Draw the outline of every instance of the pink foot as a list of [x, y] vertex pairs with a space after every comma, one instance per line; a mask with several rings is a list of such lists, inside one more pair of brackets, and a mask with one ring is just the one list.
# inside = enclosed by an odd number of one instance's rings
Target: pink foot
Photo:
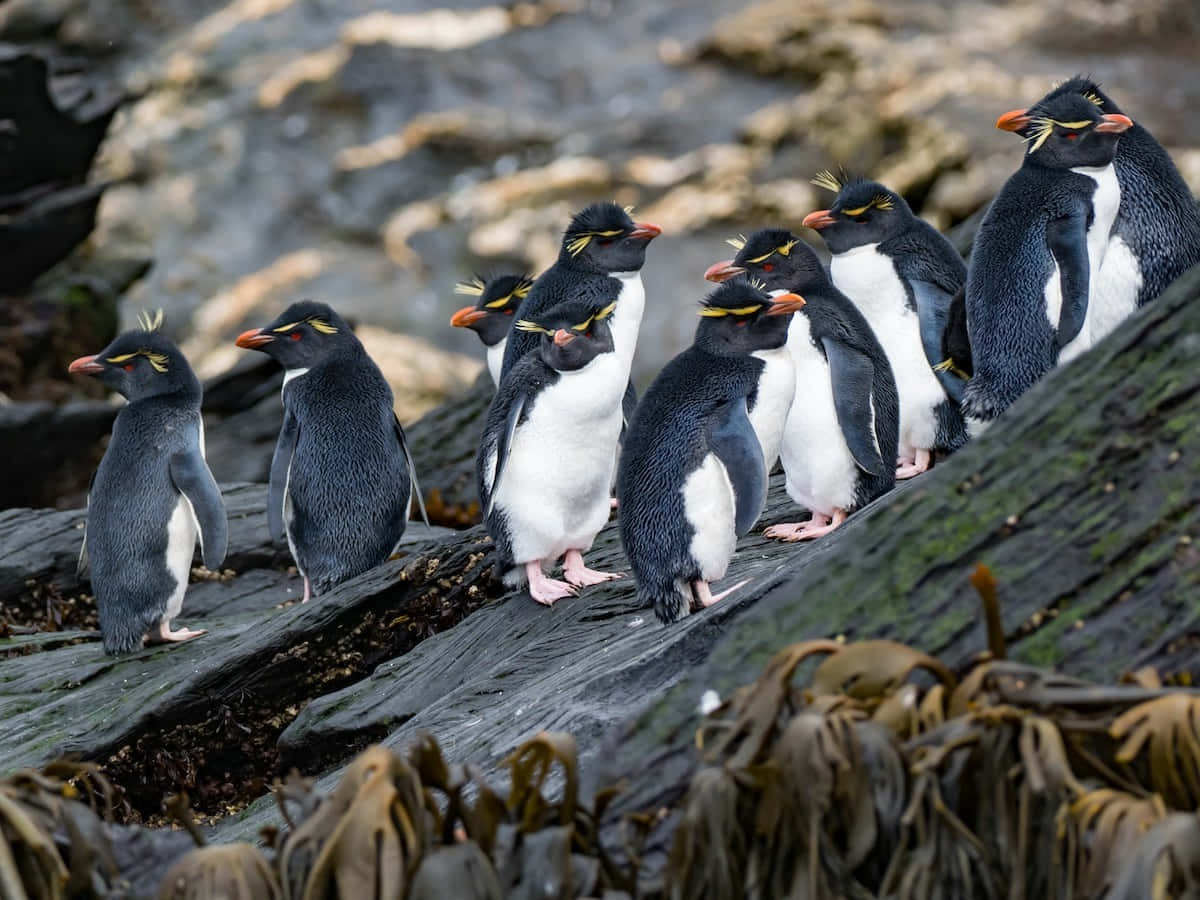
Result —
[[810, 520], [803, 523], [792, 523], [773, 526], [764, 532], [765, 536], [779, 539], [788, 542], [793, 542], [812, 539], [828, 534], [845, 522], [848, 513], [839, 508], [835, 508], [832, 520], [821, 514], [814, 512]]
[[618, 499], [615, 496], [610, 498], [610, 509], [618, 509], [619, 505]]
[[916, 449], [914, 459], [901, 458], [898, 462], [895, 476], [898, 481], [910, 478], [929, 470], [931, 462], [931, 452], [927, 449]]
[[575, 595], [576, 589], [568, 583], [549, 578], [543, 573], [540, 559], [526, 563], [526, 572], [529, 583], [529, 591], [532, 599], [541, 604], [551, 606], [556, 600]]
[[606, 573], [587, 568], [579, 550], [570, 550], [565, 554], [563, 572], [566, 580], [571, 586], [579, 587], [598, 584], [623, 577], [625, 573]]
[[302, 603], [307, 603], [311, 598], [311, 585], [307, 576], [304, 576], [304, 591], [302, 599]]
[[748, 583], [750, 579], [746, 578], [716, 595], [713, 595], [707, 582], [703, 580], [693, 581], [692, 586], [700, 606], [706, 608], [713, 605]]
[[186, 641], [205, 634], [206, 630], [197, 630], [183, 629], [176, 631], [172, 631], [168, 622], [163, 621], [156, 632], [151, 632], [146, 639], [147, 644], [173, 643]]

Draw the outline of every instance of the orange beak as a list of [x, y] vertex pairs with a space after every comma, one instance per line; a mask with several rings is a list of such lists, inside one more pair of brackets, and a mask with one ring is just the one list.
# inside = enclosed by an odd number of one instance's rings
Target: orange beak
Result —
[[1021, 108], [1011, 110], [1005, 113], [998, 118], [995, 124], [997, 129], [1013, 132], [1019, 132], [1029, 125], [1030, 119], [1025, 108]]
[[553, 338], [554, 344], [559, 347], [566, 347], [569, 343], [575, 339], [575, 335], [563, 329], [559, 329], [554, 332]]
[[802, 226], [818, 230], [835, 223], [836, 219], [831, 214], [829, 210], [819, 210], [806, 215], [802, 222]]
[[796, 312], [805, 306], [805, 300], [799, 295], [792, 293], [787, 293], [775, 297], [766, 312], [767, 315], [784, 315]]
[[71, 362], [68, 368], [69, 373], [92, 375], [97, 374], [105, 369], [103, 365], [97, 361], [98, 357], [95, 355], [81, 357]]
[[276, 340], [272, 335], [264, 333], [261, 329], [251, 329], [238, 336], [235, 342], [238, 347], [249, 349], [258, 349]]
[[634, 229], [629, 236], [636, 239], [651, 240], [662, 233], [662, 229], [655, 225], [647, 223], [637, 223]]
[[722, 282], [734, 277], [744, 272], [745, 268], [734, 265], [734, 261], [731, 259], [718, 262], [708, 267], [704, 274], [705, 279], [714, 282]]
[[468, 306], [456, 311], [451, 318], [450, 324], [455, 327], [469, 327], [487, 316], [487, 311], [480, 309], [473, 306]]
[[1122, 133], [1133, 125], [1133, 121], [1125, 115], [1119, 114], [1104, 114], [1099, 124], [1095, 126], [1095, 131], [1103, 133]]

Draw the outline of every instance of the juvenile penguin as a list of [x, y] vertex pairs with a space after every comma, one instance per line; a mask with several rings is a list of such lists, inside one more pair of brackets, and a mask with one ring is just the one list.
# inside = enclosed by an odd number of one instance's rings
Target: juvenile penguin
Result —
[[532, 279], [522, 275], [499, 275], [485, 281], [478, 277], [456, 284], [455, 293], [478, 297], [475, 305], [465, 307], [455, 312], [451, 319], [451, 326], [469, 328], [475, 331], [486, 348], [487, 366], [495, 384], [499, 384], [501, 367], [509, 331], [517, 309], [532, 285]]
[[[1119, 208], [1089, 306], [1089, 326], [1096, 341], [1109, 332], [1129, 313], [1157, 297], [1175, 278], [1200, 261], [1200, 209], [1168, 153], [1143, 126], [1134, 123], [1125, 131], [1117, 145], [1113, 163], [1120, 192]], [[1090, 79], [1079, 75], [1055, 87], [1038, 105], [1064, 94], [1079, 94], [1094, 104], [1102, 114], [1121, 114], [1120, 108]], [[996, 127], [1030, 138], [1032, 121], [1029, 109], [1015, 109], [1001, 116]]]
[[143, 329], [123, 333], [100, 353], [73, 360], [68, 371], [95, 377], [128, 400], [115, 419], [112, 436], [89, 490], [86, 532], [80, 559], [80, 571], [90, 566], [104, 649], [111, 655], [138, 650], [147, 638], [152, 642], [180, 642], [204, 633], [187, 629], [172, 630], [170, 622], [180, 613], [198, 537], [206, 567], [216, 570], [225, 559], [228, 522], [219, 490], [205, 460], [200, 383], [180, 350], [156, 330], [161, 323], [161, 312], [156, 319], [142, 318]]
[[765, 364], [753, 354], [785, 345], [790, 314], [804, 305], [804, 299], [791, 294], [771, 295], [742, 278], [720, 286], [703, 301], [694, 344], [667, 364], [647, 390], [634, 415], [624, 442], [618, 473], [618, 491], [621, 501], [620, 526], [622, 541], [637, 582], [639, 599], [665, 623], [680, 620], [693, 607], [710, 606], [735, 588], [713, 596], [708, 583], [724, 576], [738, 537], [748, 533], [760, 515], [766, 497], [767, 473], [762, 450], [749, 417], [748, 404]]
[[[651, 224], [634, 222], [627, 210], [611, 202], [591, 204], [575, 215], [565, 232], [557, 261], [536, 280], [517, 312], [516, 318], [532, 321], [554, 305], [569, 299], [584, 300], [597, 310], [616, 298], [617, 304], [611, 323], [615, 352], [627, 367], [631, 367], [645, 302], [641, 273], [649, 241], [661, 234], [661, 228]], [[503, 378], [521, 356], [537, 348], [539, 342], [537, 334], [517, 332], [510, 335], [504, 354], [501, 374]], [[623, 398], [623, 413], [628, 421], [638, 400], [630, 383]]]
[[929, 469], [933, 449], [952, 452], [968, 441], [966, 427], [958, 407], [965, 382], [955, 374], [937, 367], [943, 362], [942, 343], [953, 295], [965, 282], [967, 268], [955, 248], [937, 230], [913, 214], [905, 199], [876, 181], [850, 178], [841, 183], [830, 172], [821, 172], [812, 183], [838, 193], [830, 208], [808, 214], [802, 224], [817, 230], [831, 252], [830, 277], [835, 287], [851, 299], [864, 315], [887, 354], [900, 398], [898, 479], [910, 478]]
[[[532, 599], [547, 606], [585, 586], [620, 576], [588, 569], [582, 558], [609, 517], [609, 495], [622, 419], [621, 401], [629, 373], [616, 354], [612, 331], [616, 300], [596, 310], [590, 302], [569, 299], [538, 315], [535, 320], [519, 320], [514, 327], [522, 333], [539, 336], [539, 349], [520, 358], [502, 381], [487, 414], [477, 456], [477, 477], [486, 526], [496, 546], [497, 572], [511, 588], [526, 579]], [[565, 582], [547, 577], [544, 570], [562, 556]]]
[[765, 530], [766, 536], [789, 541], [807, 540], [827, 534], [843, 523], [849, 514], [894, 487], [899, 408], [896, 386], [887, 356], [861, 311], [831, 283], [814, 252], [786, 229], [763, 229], [746, 238], [730, 242], [739, 248], [735, 258], [714, 264], [705, 273], [709, 280], [722, 281], [744, 273], [761, 281], [769, 292], [790, 291], [804, 296], [806, 305], [791, 319], [786, 344], [795, 369], [796, 395], [785, 423], [780, 453], [789, 497], [812, 513], [809, 522], [777, 524]]
[[989, 208], [976, 235], [969, 264], [965, 303], [974, 372], [964, 391], [963, 412], [981, 425], [989, 423], [1055, 365], [1077, 340], [1084, 349], [1092, 343], [1084, 328], [1091, 286], [1097, 276], [1117, 211], [1119, 191], [1112, 162], [1119, 138], [1133, 123], [1124, 115], [1104, 112], [1080, 94], [1065, 92], [1030, 110], [1031, 137], [1021, 167], [1010, 177]]
[[284, 419], [269, 471], [268, 522], [274, 540], [285, 537], [304, 583], [304, 601], [387, 560], [406, 529], [411, 496], [415, 489], [423, 519], [425, 512], [402, 427], [394, 415], [392, 390], [349, 326], [326, 304], [304, 300], [293, 304], [268, 326], [243, 332], [236, 340], [236, 346], [264, 351], [284, 367], [283, 399]]

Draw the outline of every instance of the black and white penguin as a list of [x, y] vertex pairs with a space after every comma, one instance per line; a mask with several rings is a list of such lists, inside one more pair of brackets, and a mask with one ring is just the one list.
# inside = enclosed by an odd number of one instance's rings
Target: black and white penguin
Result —
[[786, 229], [763, 229], [733, 243], [740, 248], [734, 259], [717, 263], [707, 269], [706, 278], [717, 282], [744, 274], [760, 280], [770, 292], [790, 291], [802, 295], [807, 302], [790, 323], [787, 345], [795, 371], [796, 395], [785, 424], [780, 453], [789, 497], [812, 513], [809, 522], [773, 525], [765, 531], [766, 536], [793, 542], [819, 537], [842, 525], [848, 514], [894, 487], [899, 410], [896, 386], [887, 356], [863, 314], [831, 282], [812, 249]]
[[182, 641], [205, 633], [186, 629], [172, 630], [170, 624], [181, 610], [198, 537], [205, 566], [215, 570], [225, 560], [228, 521], [220, 492], [205, 460], [200, 383], [179, 348], [157, 331], [162, 313], [156, 319], [142, 318], [142, 329], [123, 333], [100, 353], [73, 360], [68, 371], [93, 376], [129, 400], [115, 418], [112, 436], [89, 490], [86, 528], [79, 570], [90, 569], [104, 648], [111, 655], [140, 649], [147, 638], [152, 642]]
[[[566, 300], [530, 320], [520, 319], [513, 327], [521, 333], [539, 336], [539, 349], [520, 358], [501, 383], [487, 414], [477, 456], [478, 487], [486, 526], [496, 546], [497, 572], [511, 588], [526, 580], [532, 599], [547, 606], [583, 587], [620, 576], [588, 569], [582, 557], [608, 519], [615, 455], [623, 419], [621, 404], [629, 370], [616, 354], [612, 326], [618, 301], [612, 299], [597, 310], [589, 300]], [[562, 556], [565, 582], [547, 577], [544, 568], [552, 565]]]
[[261, 350], [285, 367], [283, 390], [284, 419], [270, 467], [267, 516], [273, 539], [286, 537], [296, 566], [304, 580], [304, 601], [387, 560], [405, 532], [412, 493], [416, 492], [423, 519], [426, 515], [404, 433], [393, 411], [393, 394], [382, 374], [345, 321], [327, 304], [304, 300], [291, 305], [268, 326], [243, 332], [235, 341], [238, 347]]
[[977, 233], [970, 258], [965, 300], [974, 374], [964, 390], [963, 411], [982, 427], [999, 415], [1062, 358], [1094, 342], [1084, 329], [1091, 287], [1096, 281], [1121, 197], [1112, 160], [1119, 140], [1132, 123], [1125, 115], [1104, 112], [1080, 94], [1063, 93], [1030, 110], [1028, 149], [1020, 168], [1008, 179], [988, 210]]
[[[641, 273], [649, 241], [661, 234], [661, 228], [651, 224], [634, 222], [627, 210], [611, 202], [600, 202], [588, 206], [575, 215], [565, 232], [557, 261], [536, 280], [517, 312], [517, 319], [532, 320], [560, 302], [573, 299], [585, 300], [597, 310], [616, 297], [617, 305], [611, 324], [616, 355], [631, 368], [645, 302]], [[519, 358], [539, 346], [538, 335], [519, 332], [510, 334], [504, 354], [501, 376], [505, 376]], [[630, 418], [637, 396], [629, 384], [623, 399], [624, 417]]]
[[[1141, 124], [1133, 124], [1122, 134], [1115, 153], [1114, 168], [1121, 193], [1116, 219], [1100, 270], [1098, 284], [1093, 287], [1085, 326], [1098, 341], [1135, 309], [1154, 299], [1183, 272], [1200, 262], [1200, 210], [1187, 185], [1166, 151]], [[1063, 94], [1077, 94], [1086, 98], [1103, 113], [1121, 114], [1116, 104], [1089, 78], [1077, 76], [1062, 83], [1039, 101], [1039, 105]], [[1015, 109], [1000, 117], [996, 127], [1030, 137], [1031, 115], [1028, 109]]]
[[949, 240], [913, 213], [903, 197], [878, 182], [857, 178], [840, 181], [828, 172], [821, 172], [812, 182], [838, 194], [830, 208], [808, 214], [802, 224], [818, 231], [831, 253], [830, 276], [835, 287], [851, 299], [864, 315], [887, 354], [900, 397], [898, 479], [909, 478], [928, 470], [934, 449], [952, 453], [969, 439], [958, 405], [965, 382], [956, 375], [937, 367], [943, 362], [942, 343], [952, 297], [966, 280], [966, 265]]
[[524, 275], [498, 275], [485, 281], [478, 276], [468, 281], [457, 283], [455, 293], [478, 297], [476, 304], [455, 311], [451, 319], [451, 326], [469, 328], [475, 331], [486, 348], [487, 366], [495, 384], [499, 384], [501, 367], [510, 328], [515, 318], [514, 314], [534, 282]]
[[748, 404], [766, 364], [753, 354], [785, 345], [790, 316], [805, 300], [789, 293], [774, 297], [745, 279], [736, 279], [719, 287], [703, 301], [694, 344], [673, 359], [654, 380], [637, 407], [623, 445], [618, 474], [621, 538], [637, 582], [639, 599], [664, 622], [678, 621], [693, 607], [711, 605], [738, 586], [713, 597], [708, 583], [724, 576], [738, 537], [750, 531], [761, 512], [766, 498], [767, 472], [761, 447], [749, 417]]

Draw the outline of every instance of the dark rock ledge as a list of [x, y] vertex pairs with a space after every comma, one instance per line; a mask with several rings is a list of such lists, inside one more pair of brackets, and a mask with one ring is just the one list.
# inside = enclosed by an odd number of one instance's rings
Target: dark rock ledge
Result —
[[[501, 757], [538, 729], [570, 730], [579, 740], [584, 778], [593, 785], [623, 779], [627, 788], [606, 814], [611, 828], [624, 813], [669, 806], [681, 796], [693, 766], [697, 700], [706, 688], [725, 695], [760, 672], [772, 652], [787, 643], [817, 636], [886, 637], [908, 642], [953, 664], [986, 646], [968, 572], [985, 561], [998, 576], [1011, 657], [1102, 680], [1143, 665], [1195, 676], [1200, 642], [1200, 552], [1195, 544], [1200, 514], [1200, 273], [1193, 272], [1094, 351], [1045, 380], [971, 447], [867, 509], [827, 540], [811, 546], [778, 545], [753, 535], [742, 541], [728, 578], [753, 580], [729, 601], [667, 629], [634, 605], [630, 580], [596, 588], [547, 612], [521, 595], [503, 595], [490, 577], [487, 541], [481, 530], [427, 532], [414, 525], [405, 555], [305, 606], [282, 604], [298, 595], [283, 552], [265, 542], [261, 487], [229, 486], [232, 574], [193, 585], [181, 620], [211, 632], [193, 643], [108, 660], [88, 631], [43, 632], [0, 642], [0, 773], [70, 752], [101, 763], [124, 792], [126, 820], [159, 823], [162, 794], [184, 788], [219, 840], [251, 838], [274, 814], [262, 795], [273, 776], [295, 765], [329, 788], [350, 756], [372, 741], [403, 749], [424, 729], [434, 732], [449, 758], [473, 762], [494, 778]], [[14, 510], [0, 515], [0, 603], [29, 622], [46, 603], [87, 607], [73, 576], [81, 513]], [[589, 558], [599, 568], [622, 566], [616, 531], [610, 524]], [[794, 515], [776, 477], [763, 525]], [[673, 822], [667, 818], [649, 840], [651, 866], [660, 857]]]

